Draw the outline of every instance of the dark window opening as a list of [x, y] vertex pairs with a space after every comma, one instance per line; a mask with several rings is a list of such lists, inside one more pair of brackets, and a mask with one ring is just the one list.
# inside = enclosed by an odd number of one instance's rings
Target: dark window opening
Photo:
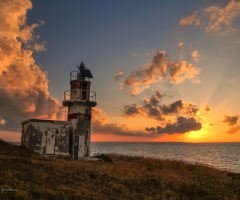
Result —
[[83, 81], [82, 86], [82, 100], [87, 100], [87, 83], [84, 83]]

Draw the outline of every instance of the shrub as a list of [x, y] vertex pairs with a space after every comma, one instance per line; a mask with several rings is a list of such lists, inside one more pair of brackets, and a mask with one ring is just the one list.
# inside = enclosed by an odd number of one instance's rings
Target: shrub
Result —
[[111, 159], [112, 158], [105, 154], [97, 154], [93, 157], [98, 158], [99, 158], [105, 161], [106, 162], [113, 163], [113, 160]]

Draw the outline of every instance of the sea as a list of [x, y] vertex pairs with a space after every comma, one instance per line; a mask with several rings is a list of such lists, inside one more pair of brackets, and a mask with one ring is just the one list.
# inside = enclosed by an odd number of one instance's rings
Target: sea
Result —
[[91, 156], [95, 155], [99, 153], [110, 154], [115, 154], [135, 156], [140, 156], [153, 158], [157, 159], [180, 160], [196, 164], [202, 164], [216, 168], [230, 171], [240, 173], [240, 143], [187, 143], [165, 142], [91, 142]]
[[[140, 156], [153, 158], [157, 159], [180, 160], [195, 164], [201, 164], [224, 170], [240, 173], [240, 143], [189, 143], [167, 142], [91, 142], [91, 156], [101, 153], [106, 154], [113, 154], [135, 156]], [[20, 145], [20, 143], [18, 142], [11, 144]]]

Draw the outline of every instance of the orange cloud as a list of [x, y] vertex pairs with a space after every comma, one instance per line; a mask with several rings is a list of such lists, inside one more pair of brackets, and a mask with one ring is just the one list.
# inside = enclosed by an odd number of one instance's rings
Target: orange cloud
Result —
[[178, 49], [180, 54], [183, 53], [184, 47], [183, 49], [183, 44], [185, 43], [181, 42], [179, 43], [178, 44]]
[[206, 32], [215, 33], [219, 33], [224, 35], [235, 30], [233, 26], [232, 26], [234, 19], [235, 19], [240, 16], [240, 3], [239, 1], [231, 0], [225, 7], [221, 7], [216, 5], [210, 6], [206, 8], [198, 15], [198, 11], [196, 11], [190, 16], [184, 17], [184, 18], [180, 20], [179, 25], [182, 26], [191, 26], [191, 25], [195, 26], [195, 27], [200, 25], [200, 19], [201, 21], [203, 26], [205, 26], [205, 30]]
[[123, 74], [123, 72], [121, 72], [119, 73], [114, 75], [114, 79], [115, 81], [119, 79]]
[[186, 79], [192, 79], [198, 74], [199, 74], [200, 69], [195, 67], [191, 64], [186, 62], [187, 61], [183, 61], [181, 62], [174, 62], [170, 63], [169, 68], [170, 68], [169, 77], [171, 81], [172, 84], [177, 84], [185, 80]]
[[193, 61], [198, 62], [198, 59], [199, 55], [198, 51], [193, 51], [191, 54], [191, 56], [193, 60]]
[[125, 136], [138, 137], [154, 137], [156, 136], [145, 131], [133, 130], [128, 127], [124, 124], [114, 123], [110, 123], [108, 120], [107, 114], [102, 110], [98, 108], [94, 108], [92, 114], [92, 126], [93, 134], [108, 134]]
[[200, 69], [195, 67], [191, 64], [186, 62], [187, 61], [177, 62], [170, 62], [167, 57], [165, 52], [164, 51], [160, 51], [156, 53], [155, 54], [150, 63], [143, 67], [138, 68], [131, 73], [130, 76], [127, 77], [122, 80], [121, 85], [125, 88], [129, 88], [132, 90], [131, 93], [132, 95], [137, 94], [139, 94], [151, 84], [161, 82], [165, 76], [168, 76], [172, 84], [177, 84], [185, 80], [186, 79], [192, 79], [198, 74], [199, 74]]
[[31, 2], [27, 0], [9, 0], [0, 2], [0, 48], [0, 97], [1, 95], [0, 104], [0, 111], [6, 121], [5, 125], [1, 127], [1, 129], [8, 130], [20, 130], [20, 122], [29, 118], [35, 118], [59, 120], [65, 119], [66, 115], [66, 111], [57, 100], [50, 96], [48, 89], [48, 82], [47, 73], [42, 71], [39, 66], [35, 64], [35, 61], [32, 56], [33, 50], [44, 50], [44, 43], [37, 43], [36, 41], [39, 37], [34, 34], [34, 29], [43, 24], [42, 20], [38, 23], [28, 26], [26, 24], [26, 11], [32, 8]]
[[227, 33], [232, 31], [235, 29], [232, 27], [232, 23], [234, 19], [240, 15], [240, 2], [236, 2], [235, 0], [231, 0], [226, 6], [226, 7], [221, 8], [221, 7], [213, 5], [204, 9], [204, 13], [205, 12], [209, 14], [209, 19], [208, 24], [205, 29], [207, 33], [208, 32], [223, 32]]
[[240, 126], [238, 125], [232, 127], [226, 132], [229, 134], [233, 134], [240, 130]]
[[192, 15], [188, 16], [185, 17], [180, 20], [179, 25], [182, 26], [192, 26], [190, 25], [199, 26], [200, 24], [200, 20], [198, 16], [198, 11], [195, 11]]

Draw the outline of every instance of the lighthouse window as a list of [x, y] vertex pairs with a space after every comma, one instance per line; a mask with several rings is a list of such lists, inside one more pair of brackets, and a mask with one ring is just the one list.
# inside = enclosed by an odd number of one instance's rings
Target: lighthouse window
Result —
[[83, 82], [82, 85], [82, 98], [83, 100], [87, 100], [87, 83]]

